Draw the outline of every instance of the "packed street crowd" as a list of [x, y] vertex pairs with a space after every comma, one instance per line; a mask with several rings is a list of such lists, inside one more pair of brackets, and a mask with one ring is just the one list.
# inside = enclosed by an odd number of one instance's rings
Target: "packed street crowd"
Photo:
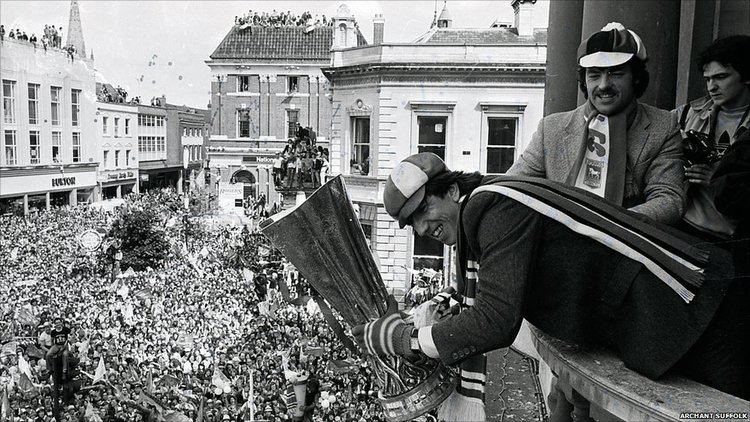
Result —
[[[310, 420], [339, 421], [383, 420], [370, 370], [343, 347], [324, 321], [308, 286], [298, 272], [265, 242], [265, 238], [240, 227], [208, 223], [209, 216], [195, 217], [193, 225], [202, 224], [201, 230], [191, 229], [189, 242], [183, 243], [185, 226], [179, 223], [181, 198], [170, 190], [128, 196], [125, 206], [134, 209], [153, 207], [164, 220], [159, 225], [171, 247], [162, 267], [138, 272], [123, 267], [115, 278], [104, 253], [85, 253], [76, 236], [87, 229], [107, 231], [120, 212], [108, 213], [80, 207], [57, 208], [28, 217], [2, 217], [0, 235], [0, 266], [5, 270], [0, 280], [0, 294], [7, 299], [0, 303], [0, 392], [16, 421], [52, 421], [53, 413], [52, 383], [44, 355], [62, 335], [69, 354], [80, 358], [82, 388], [63, 404], [59, 420], [147, 421], [165, 420], [238, 421], [251, 419], [251, 406], [256, 420], [290, 421], [295, 412]], [[307, 379], [307, 396], [301, 404], [288, 393], [292, 380]]]

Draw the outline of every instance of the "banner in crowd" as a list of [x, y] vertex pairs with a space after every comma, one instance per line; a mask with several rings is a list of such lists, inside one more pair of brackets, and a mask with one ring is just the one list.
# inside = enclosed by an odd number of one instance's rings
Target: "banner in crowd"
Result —
[[226, 393], [229, 393], [231, 390], [231, 382], [225, 374], [217, 367], [215, 367], [214, 372], [212, 376], [212, 383], [217, 389], [217, 393], [220, 394], [219, 391]]
[[337, 374], [351, 372], [352, 368], [356, 366], [354, 362], [350, 360], [329, 360], [329, 369]]
[[31, 305], [27, 303], [18, 309], [16, 319], [20, 325], [29, 325], [35, 327], [39, 324], [39, 319], [35, 316]]

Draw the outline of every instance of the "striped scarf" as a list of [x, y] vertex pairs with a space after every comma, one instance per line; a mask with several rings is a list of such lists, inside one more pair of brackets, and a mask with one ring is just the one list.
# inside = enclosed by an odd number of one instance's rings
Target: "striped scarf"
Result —
[[497, 193], [517, 201], [539, 213], [559, 222], [578, 234], [588, 237], [640, 263], [681, 297], [686, 303], [690, 303], [706, 277], [709, 252], [697, 246], [693, 239], [672, 228], [647, 220], [586, 192], [557, 183], [537, 178], [500, 176], [475, 189], [471, 195], [488, 191]]

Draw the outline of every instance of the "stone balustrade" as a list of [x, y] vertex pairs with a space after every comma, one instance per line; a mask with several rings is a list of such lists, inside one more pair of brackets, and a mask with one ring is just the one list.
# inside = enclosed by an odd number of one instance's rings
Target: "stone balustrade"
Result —
[[[557, 377], [557, 383], [550, 396], [550, 421], [664, 421], [748, 419], [749, 402], [679, 376], [670, 375], [658, 380], [651, 380], [625, 367], [623, 362], [609, 350], [584, 347], [563, 342], [532, 327], [531, 331], [535, 347], [542, 358]], [[555, 388], [562, 393], [555, 395]]]

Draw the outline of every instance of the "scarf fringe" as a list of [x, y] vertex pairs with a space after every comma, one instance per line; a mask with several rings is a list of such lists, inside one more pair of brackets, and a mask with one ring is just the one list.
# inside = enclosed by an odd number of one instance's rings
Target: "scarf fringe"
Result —
[[484, 405], [482, 401], [478, 399], [465, 396], [454, 390], [449, 397], [443, 402], [438, 411], [438, 420], [449, 422], [481, 422], [486, 421], [486, 417]]

